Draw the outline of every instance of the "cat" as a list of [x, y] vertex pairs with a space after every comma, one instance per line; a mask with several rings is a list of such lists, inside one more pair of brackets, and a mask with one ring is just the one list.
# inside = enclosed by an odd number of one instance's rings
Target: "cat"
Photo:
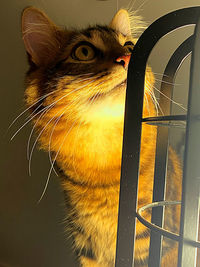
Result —
[[[22, 35], [30, 67], [26, 77], [25, 101], [31, 112], [35, 130], [38, 135], [39, 148], [50, 152], [53, 165], [55, 162], [61, 178], [61, 183], [66, 199], [66, 214], [68, 222], [67, 228], [73, 237], [74, 242], [73, 246], [79, 257], [81, 267], [113, 267], [115, 260], [117, 221], [123, 130], [125, 98], [127, 71], [131, 53], [137, 40], [136, 32], [143, 24], [139, 17], [130, 15], [128, 11], [124, 9], [119, 10], [113, 18], [108, 26], [97, 25], [81, 30], [63, 29], [57, 26], [41, 11], [33, 7], [29, 7], [23, 11], [22, 20]], [[152, 194], [156, 135], [157, 131], [155, 126], [144, 125], [142, 129], [142, 139], [138, 203], [139, 207], [152, 202]], [[148, 265], [149, 232], [142, 224], [138, 222], [135, 250], [135, 267]], [[181, 177], [181, 169], [178, 158], [172, 149], [170, 149], [169, 158], [173, 171], [169, 176], [170, 182], [167, 188], [167, 198], [172, 199], [180, 199], [181, 188], [177, 177]], [[143, 117], [156, 116], [156, 111], [153, 100], [154, 75], [149, 65], [146, 70]], [[177, 250], [170, 250], [168, 243], [164, 241], [163, 257], [162, 266], [176, 266]], [[179, 215], [179, 208], [174, 208], [168, 215], [166, 226], [171, 229], [176, 228]], [[149, 210], [143, 213], [148, 220], [152, 218]]]

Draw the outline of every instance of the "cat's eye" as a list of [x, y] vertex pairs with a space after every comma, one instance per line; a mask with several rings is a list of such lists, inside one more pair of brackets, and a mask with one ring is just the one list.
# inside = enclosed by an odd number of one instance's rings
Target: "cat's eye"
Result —
[[125, 41], [124, 47], [126, 47], [130, 53], [132, 53], [134, 46], [134, 45], [131, 41], [127, 41], [126, 43]]
[[72, 53], [72, 58], [80, 61], [89, 61], [95, 58], [95, 49], [92, 44], [85, 42], [80, 44], [76, 47], [75, 48]]

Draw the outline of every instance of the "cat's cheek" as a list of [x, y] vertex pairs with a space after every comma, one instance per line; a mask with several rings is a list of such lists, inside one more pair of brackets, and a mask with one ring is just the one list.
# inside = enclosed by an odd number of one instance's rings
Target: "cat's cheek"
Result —
[[38, 97], [38, 91], [36, 86], [32, 85], [31, 85], [26, 89], [25, 94], [26, 104], [29, 106], [36, 102], [36, 101]]

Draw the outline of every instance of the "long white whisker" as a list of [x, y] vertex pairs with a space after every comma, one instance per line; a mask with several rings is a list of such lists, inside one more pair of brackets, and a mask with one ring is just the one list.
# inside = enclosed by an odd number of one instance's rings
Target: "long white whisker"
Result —
[[[53, 103], [54, 105], [47, 106], [44, 111], [43, 113], [42, 111], [42, 113], [37, 120], [34, 125], [29, 136], [29, 138], [27, 144], [27, 159], [30, 160], [30, 156], [32, 155], [29, 155], [30, 145], [30, 143], [34, 130], [36, 127], [39, 121], [45, 114], [46, 113], [52, 108], [56, 105]], [[29, 173], [30, 175], [30, 172]]]
[[[96, 99], [96, 98], [100, 93], [100, 91], [98, 91], [92, 98], [87, 108], [85, 109], [88, 110], [89, 108]], [[75, 151], [75, 145], [77, 138], [80, 127], [82, 123], [83, 122], [80, 122], [76, 132], [76, 137], [75, 135], [74, 142], [73, 151]], [[76, 174], [77, 174], [75, 165], [75, 161], [74, 154], [76, 153], [73, 153], [73, 167]], [[101, 84], [102, 84], [106, 82], [102, 82]], [[97, 85], [95, 88], [98, 87]]]
[[39, 108], [40, 110], [40, 106], [41, 108], [43, 104], [42, 102], [41, 104], [37, 106], [37, 109], [36, 107], [32, 113], [28, 115], [26, 119], [28, 119], [34, 115]]
[[157, 102], [155, 100], [154, 93], [153, 95], [151, 91], [148, 91], [149, 94], [153, 102], [156, 109], [156, 113], [158, 116], [158, 109]]
[[41, 201], [46, 191], [47, 187], [49, 183], [50, 178], [52, 170], [53, 170], [53, 166], [57, 158], [61, 148], [68, 135], [72, 129], [75, 123], [76, 122], [74, 122], [63, 139], [63, 140], [57, 152], [53, 162], [49, 171], [45, 186], [41, 195], [40, 200], [39, 198], [38, 203]]
[[[51, 133], [49, 144], [49, 159], [51, 163], [52, 163], [50, 151], [51, 151], [51, 140], [55, 127], [55, 125]], [[88, 83], [82, 87], [77, 88], [80, 89], [81, 89], [93, 82], [96, 80], [94, 79], [89, 83]], [[77, 102], [77, 97], [71, 104], [72, 106], [72, 104]], [[77, 90], [76, 88], [75, 90], [71, 92], [71, 93]], [[79, 96], [78, 100], [82, 97], [80, 96]], [[54, 168], [54, 172], [57, 174], [55, 170]]]
[[[147, 81], [147, 86], [148, 84], [147, 88], [147, 90], [149, 94], [151, 97], [156, 109], [157, 114], [158, 116], [158, 108], [159, 108], [163, 116], [164, 114], [156, 97], [154, 93], [150, 88], [153, 87], [154, 86]], [[149, 89], [148, 86], [150, 87]]]
[[38, 122], [41, 118], [41, 117], [45, 115], [45, 114], [51, 107], [46, 108], [48, 109], [45, 108], [44, 110], [37, 120], [32, 128], [31, 132], [29, 136], [29, 138], [27, 144], [27, 158], [29, 161], [29, 150], [31, 138], [35, 128]]
[[141, 8], [150, 0], [146, 0], [138, 7], [137, 8], [137, 12], [141, 10]]
[[[51, 143], [53, 134], [55, 130], [55, 128], [58, 123], [63, 115], [67, 109], [69, 109], [69, 106], [67, 106], [67, 108], [65, 108], [61, 115], [57, 118], [54, 125], [50, 135], [49, 144], [49, 159], [51, 164], [52, 164], [51, 153]], [[77, 100], [78, 100], [82, 97], [77, 98], [79, 99], [76, 98], [71, 104], [71, 105], [77, 102]], [[54, 167], [53, 168], [53, 169], [56, 175], [58, 176], [58, 175]]]
[[133, 10], [134, 6], [136, 2], [136, 0], [133, 1], [131, 0], [128, 5], [127, 8], [128, 6], [128, 10]]
[[11, 127], [17, 120], [19, 118], [32, 107], [45, 98], [51, 94], [55, 93], [55, 91], [51, 92], [41, 97], [35, 102], [30, 106], [27, 108], [17, 116], [9, 126], [8, 129], [12, 128]]
[[[31, 150], [30, 156], [28, 156], [29, 160], [29, 175], [31, 175], [31, 161], [33, 152], [37, 142], [42, 133], [48, 125], [55, 117], [56, 115], [60, 113], [60, 110], [54, 117], [50, 119], [46, 125], [41, 131], [37, 137], [37, 138], [34, 143]], [[51, 109], [57, 102], [78, 90], [79, 90], [91, 83], [91, 82], [90, 82], [85, 85], [77, 88], [66, 94], [50, 105], [48, 107], [47, 111], [45, 113]], [[33, 128], [29, 137], [27, 148], [27, 156], [29, 153], [30, 141], [34, 130], [40, 118], [39, 118], [35, 124]], [[61, 115], [63, 115], [65, 111], [68, 107], [67, 107]], [[54, 171], [56, 174], [57, 176], [56, 170], [55, 172], [55, 168]], [[51, 160], [51, 156], [50, 158], [50, 162], [52, 162]], [[91, 81], [93, 82], [94, 80]], [[44, 115], [43, 113], [42, 115]]]
[[[52, 166], [52, 161], [53, 163], [51, 156], [51, 142], [53, 134], [54, 131], [56, 126], [65, 112], [67, 110], [65, 109], [63, 113], [57, 118], [53, 127], [53, 129], [50, 136], [49, 145], [49, 151], [48, 155], [49, 153], [49, 159]], [[53, 169], [56, 175], [58, 176], [58, 175], [53, 165]]]
[[38, 112], [39, 113], [37, 113], [32, 117], [25, 122], [15, 133], [11, 138], [10, 140], [12, 141], [17, 134], [18, 134], [20, 130], [26, 126], [31, 120], [39, 114], [44, 111], [44, 110], [45, 109], [49, 106], [46, 107]]
[[169, 82], [155, 78], [156, 81], [163, 83], [172, 85], [176, 86], [180, 86], [183, 84], [173, 83]]
[[[28, 107], [16, 117], [8, 127], [8, 131], [16, 121], [26, 112], [35, 105], [42, 100], [52, 94], [56, 92], [57, 91], [53, 91], [49, 93], [42, 96], [36, 101]], [[83, 74], [79, 76], [90, 75], [94, 73], [87, 73], [89, 74]], [[87, 80], [92, 78], [86, 78], [88, 79], [84, 79]], [[80, 80], [82, 81], [78, 81], [81, 82], [85, 80]], [[37, 107], [35, 111], [34, 112], [39, 108]]]
[[186, 111], [188, 110], [186, 108], [182, 106], [183, 105], [171, 99], [166, 95], [154, 86], [152, 87], [167, 99], [181, 108]]
[[[55, 104], [64, 98], [73, 93], [83, 87], [78, 87], [80, 88], [75, 89], [69, 93], [66, 94], [60, 98], [59, 99], [48, 106], [46, 107], [48, 107], [47, 111], [48, 111], [55, 106]], [[29, 154], [30, 141], [34, 130], [40, 118], [39, 118], [35, 124], [33, 128], [29, 137], [27, 148], [27, 154]], [[41, 131], [32, 148], [31, 153], [29, 157], [30, 162], [29, 163], [29, 171], [30, 169], [30, 164], [33, 151], [37, 141], [42, 133], [43, 131]], [[51, 122], [54, 117], [48, 122], [48, 124], [46, 126]], [[61, 112], [59, 111], [55, 116], [59, 113]], [[44, 131], [45, 128], [47, 127], [43, 128]]]
[[49, 109], [45, 109], [43, 113], [42, 111], [42, 114], [41, 114], [32, 128], [32, 129], [29, 136], [27, 144], [27, 160], [29, 160], [29, 151], [31, 138], [33, 134], [35, 128], [38, 122], [41, 118], [41, 117], [45, 115], [45, 114], [48, 110]]
[[29, 160], [29, 174], [31, 177], [31, 165], [32, 155], [37, 142], [42, 133], [48, 125], [56, 116], [59, 112], [52, 118], [51, 118], [42, 130], [41, 130], [34, 143], [31, 150], [30, 155], [29, 154], [29, 150], [31, 137], [36, 126], [38, 122], [41, 118], [41, 117], [45, 115], [45, 113], [46, 113], [53, 107], [51, 107], [48, 109], [43, 113], [42, 114], [38, 119], [36, 123], [35, 123], [33, 128], [32, 129], [31, 133], [29, 137], [27, 148], [27, 153]]
[[[28, 160], [30, 158], [29, 155], [29, 150], [31, 138], [35, 128], [38, 122], [45, 113], [54, 107], [57, 102], [58, 102], [68, 95], [69, 94], [65, 95], [60, 98], [46, 107], [42, 110], [44, 111], [41, 115], [37, 120], [32, 129], [31, 133], [30, 133], [27, 145], [27, 156]], [[33, 118], [32, 116], [31, 120]]]
[[[26, 120], [25, 124], [20, 127], [11, 138], [12, 141], [13, 139], [18, 133], [21, 129], [25, 127], [28, 123], [29, 122], [36, 116], [40, 113], [41, 113], [41, 111], [37, 113], [31, 118], [27, 121]], [[62, 99], [74, 92], [84, 87], [93, 82], [93, 81], [89, 83], [80, 87], [79, 87], [76, 89], [72, 91], [66, 95], [65, 95], [59, 99], [55, 102], [46, 107], [46, 108], [53, 105]]]
[[150, 111], [148, 99], [145, 91], [144, 96], [144, 103], [146, 104], [149, 116], [150, 116]]
[[161, 73], [153, 72], [153, 74], [163, 76], [161, 77], [165, 76], [163, 77], [169, 77], [171, 76]]
[[[83, 76], [81, 75], [73, 77], [74, 79], [70, 81], [73, 83], [80, 83], [86, 80], [93, 79], [94, 77], [87, 77], [88, 76], [89, 74], [87, 76], [85, 75], [86, 78], [80, 80], [77, 78], [82, 78]], [[66, 75], [63, 76], [58, 78], [54, 78], [54, 81], [59, 81], [66, 78]]]

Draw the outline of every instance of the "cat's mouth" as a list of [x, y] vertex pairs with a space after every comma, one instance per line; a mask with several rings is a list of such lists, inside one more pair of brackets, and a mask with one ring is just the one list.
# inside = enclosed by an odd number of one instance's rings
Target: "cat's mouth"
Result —
[[127, 79], [124, 80], [120, 83], [116, 85], [112, 88], [109, 91], [96, 94], [89, 98], [89, 101], [93, 101], [94, 97], [96, 99], [98, 99], [109, 96], [113, 94], [118, 95], [121, 93], [123, 92], [121, 91], [125, 91], [127, 82]]

